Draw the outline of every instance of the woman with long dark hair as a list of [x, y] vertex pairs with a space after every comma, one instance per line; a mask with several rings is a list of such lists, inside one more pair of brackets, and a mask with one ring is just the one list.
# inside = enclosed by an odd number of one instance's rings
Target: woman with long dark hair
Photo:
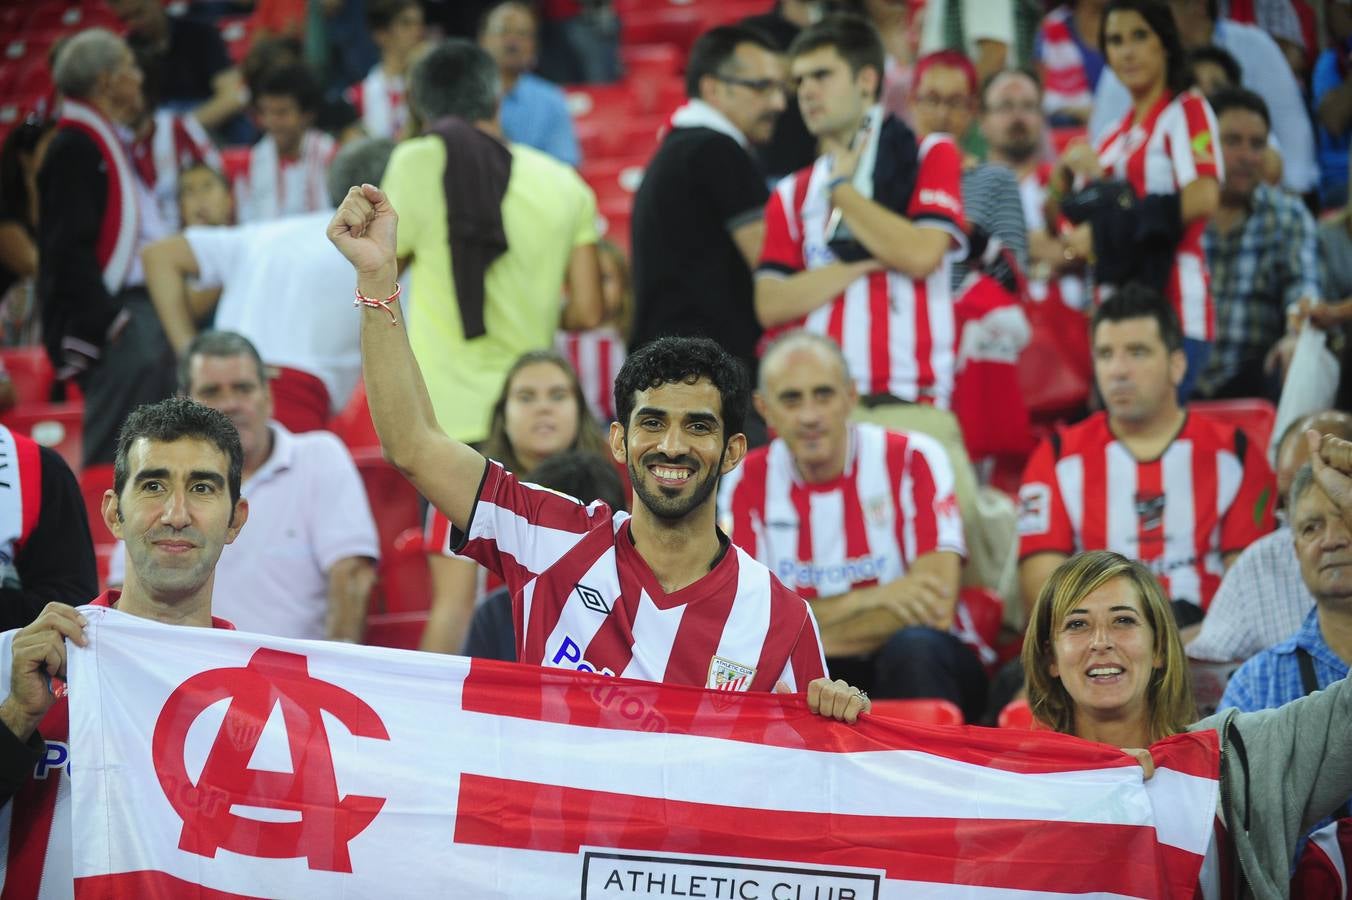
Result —
[[1132, 107], [1120, 123], [1093, 146], [1081, 142], [1068, 149], [1051, 176], [1048, 192], [1050, 213], [1063, 214], [1077, 225], [1064, 238], [1065, 258], [1092, 262], [1098, 293], [1131, 281], [1142, 281], [1161, 291], [1174, 307], [1184, 331], [1188, 368], [1179, 396], [1186, 399], [1209, 354], [1216, 319], [1201, 236], [1219, 204], [1221, 167], [1217, 122], [1203, 95], [1192, 86], [1191, 70], [1169, 6], [1160, 0], [1112, 0], [1104, 10], [1099, 37], [1108, 65], [1131, 94]]

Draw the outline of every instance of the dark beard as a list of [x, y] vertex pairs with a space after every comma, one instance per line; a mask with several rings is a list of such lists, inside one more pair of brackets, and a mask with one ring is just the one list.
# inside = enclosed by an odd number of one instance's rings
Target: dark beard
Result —
[[1021, 165], [1035, 156], [1038, 150], [1038, 141], [1030, 137], [1024, 142], [1011, 142], [996, 148], [1001, 155], [1010, 162], [1017, 165]]
[[672, 524], [684, 518], [708, 501], [718, 483], [721, 466], [726, 450], [725, 445], [716, 465], [686, 498], [667, 496], [660, 487], [656, 492], [649, 489], [642, 476], [651, 474], [646, 471], [646, 463], [641, 470], [631, 458], [628, 465], [631, 483], [639, 502], [658, 518]]

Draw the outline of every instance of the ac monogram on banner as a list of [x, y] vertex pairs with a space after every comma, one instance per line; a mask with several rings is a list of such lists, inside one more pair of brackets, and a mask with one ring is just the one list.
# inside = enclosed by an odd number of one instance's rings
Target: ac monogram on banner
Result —
[[[246, 667], [207, 670], [188, 679], [167, 699], [154, 730], [152, 749], [159, 782], [183, 824], [179, 848], [212, 859], [220, 849], [248, 856], [280, 859], [304, 857], [312, 870], [352, 872], [347, 844], [371, 823], [385, 803], [385, 798], [351, 795], [339, 799], [329, 742], [320, 712], [332, 714], [353, 736], [390, 740], [385, 726], [370, 705], [348, 691], [309, 675], [306, 656], [264, 648], [257, 650]], [[190, 728], [208, 707], [227, 697], [231, 701], [196, 785], [187, 772], [184, 748]], [[249, 766], [272, 710], [280, 703], [293, 769], [290, 773], [253, 770]], [[267, 821], [234, 814], [233, 805], [276, 811], [294, 821]]]

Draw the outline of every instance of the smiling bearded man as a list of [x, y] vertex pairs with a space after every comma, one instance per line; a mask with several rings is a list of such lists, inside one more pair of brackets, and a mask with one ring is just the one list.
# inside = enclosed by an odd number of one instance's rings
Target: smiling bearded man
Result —
[[866, 696], [843, 681], [828, 681], [815, 621], [808, 606], [716, 528], [712, 493], [719, 477], [739, 465], [747, 449], [743, 432], [749, 389], [739, 363], [707, 338], [661, 338], [631, 355], [616, 378], [617, 421], [610, 426], [609, 442], [614, 459], [627, 464], [639, 499], [631, 516], [598, 502], [589, 505], [523, 482], [440, 429], [394, 300], [398, 216], [386, 196], [371, 184], [352, 188], [328, 228], [329, 237], [355, 268], [361, 319], [363, 371], [374, 422], [385, 454], [455, 526], [452, 549], [500, 574], [511, 591], [519, 661], [569, 669], [733, 691], [805, 690], [812, 711], [851, 722], [870, 707]]

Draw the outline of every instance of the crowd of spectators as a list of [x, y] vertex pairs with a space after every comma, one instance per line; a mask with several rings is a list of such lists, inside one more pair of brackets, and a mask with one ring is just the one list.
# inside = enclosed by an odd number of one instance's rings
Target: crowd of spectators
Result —
[[[112, 466], [121, 425], [135, 408], [179, 393], [225, 413], [240, 434], [249, 523], [220, 559], [216, 609], [244, 630], [361, 642], [383, 574], [402, 564], [377, 526], [387, 497], [366, 493], [342, 422], [366, 418], [358, 321], [345, 310], [356, 280], [324, 229], [352, 185], [379, 185], [398, 214], [396, 296], [435, 422], [450, 438], [478, 447], [514, 477], [628, 507], [632, 480], [612, 423], [633, 401], [613, 391], [626, 355], [672, 336], [712, 338], [754, 387], [745, 460], [715, 485], [720, 528], [811, 607], [830, 669], [879, 699], [930, 698], [952, 702], [969, 722], [989, 722], [1024, 689], [1018, 650], [1030, 613], [1047, 625], [1054, 574], [1083, 551], [1112, 551], [1148, 569], [1196, 672], [1222, 673], [1197, 699], [1250, 711], [1288, 702], [1344, 677], [1352, 660], [1352, 536], [1307, 466], [1306, 429], [1352, 437], [1352, 213], [1347, 194], [1352, 128], [1352, 2], [1291, 0], [793, 0], [737, 1], [738, 18], [711, 14], [665, 72], [637, 68], [625, 21], [644, 6], [619, 0], [337, 0], [325, 3], [86, 1], [100, 25], [60, 33], [46, 56], [51, 85], [19, 110], [0, 147], [0, 344], [45, 347], [57, 401], [80, 404], [82, 451], [72, 461], [0, 427], [0, 468], [14, 458], [26, 492], [40, 481], [41, 515], [19, 507], [18, 488], [0, 481], [0, 620], [21, 627], [50, 599], [83, 604], [126, 571], [120, 547], [95, 579], [92, 530], [77, 505], [79, 471]], [[501, 580], [455, 550], [462, 535], [433, 507], [422, 524], [428, 587], [386, 605], [425, 611], [422, 650], [512, 657], [512, 596]], [[618, 217], [602, 180], [615, 177], [578, 118], [578, 104], [670, 96], [637, 148], [642, 171]], [[227, 24], [244, 24], [248, 41], [226, 44]], [[62, 545], [68, 573], [53, 573], [53, 546]], [[1050, 689], [1042, 676], [1027, 680], [1036, 702]], [[14, 387], [0, 382], [0, 408], [14, 405]]]

